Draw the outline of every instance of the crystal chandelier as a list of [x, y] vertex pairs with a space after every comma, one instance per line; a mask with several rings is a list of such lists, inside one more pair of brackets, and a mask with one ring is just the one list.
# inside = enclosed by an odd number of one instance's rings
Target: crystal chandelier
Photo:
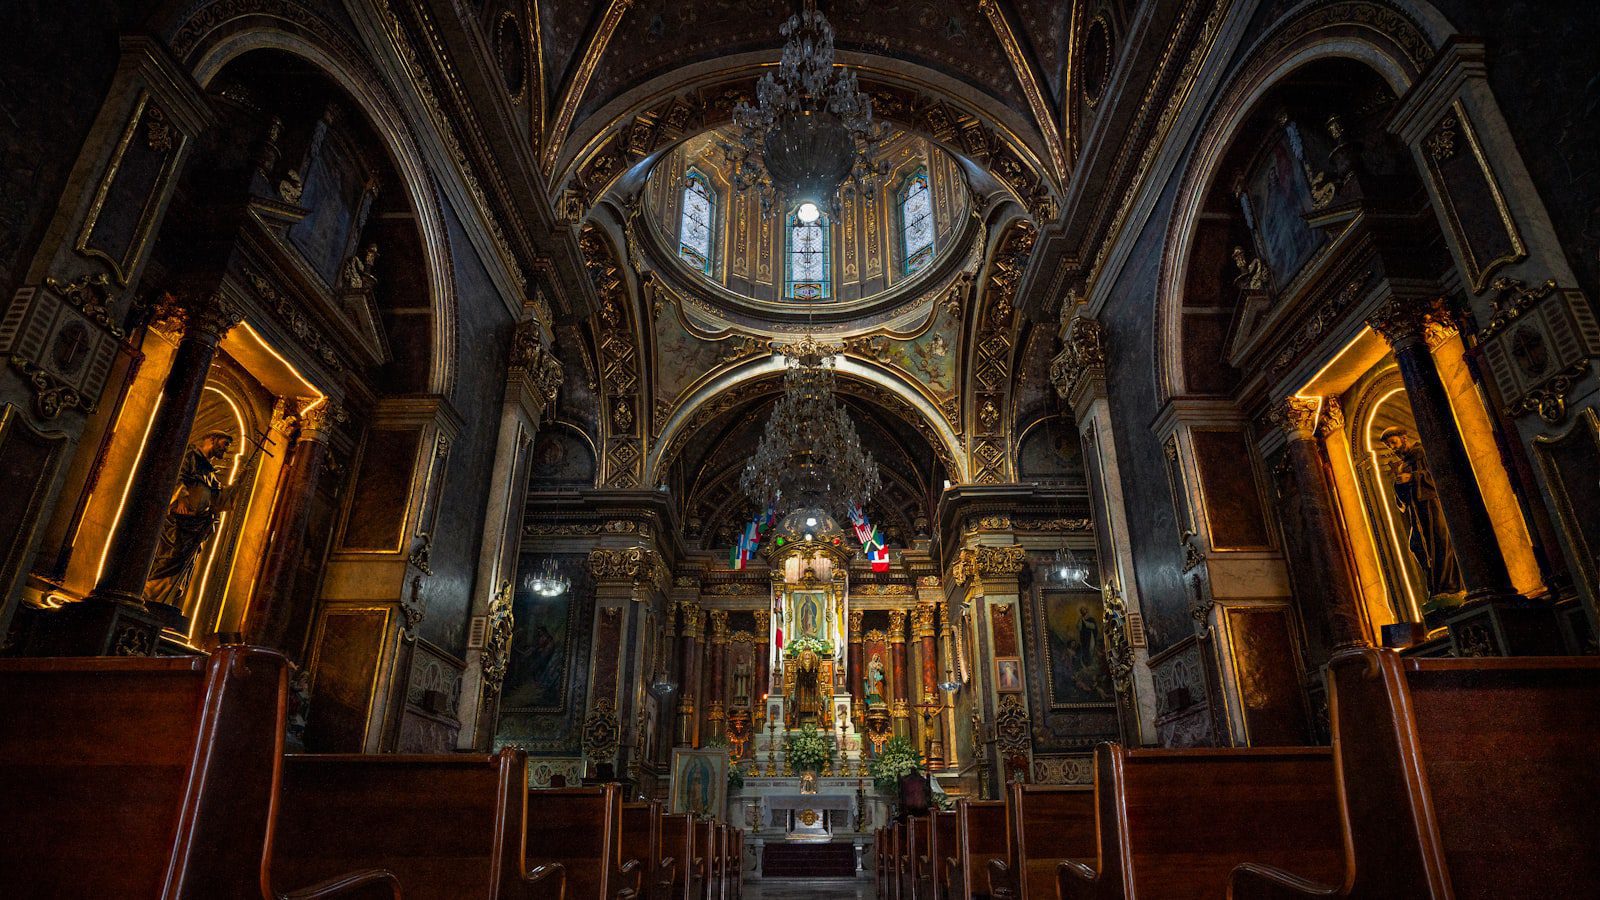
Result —
[[776, 73], [768, 72], [758, 81], [756, 105], [742, 101], [734, 108], [735, 141], [720, 143], [737, 191], [756, 191], [766, 214], [793, 201], [804, 201], [803, 212], [808, 222], [816, 220], [819, 207], [826, 206], [837, 215], [840, 189], [847, 178], [864, 197], [873, 197], [876, 183], [890, 170], [887, 160], [876, 160], [875, 147], [890, 133], [887, 124], [873, 118], [872, 99], [860, 91], [857, 76], [852, 70], [834, 67], [834, 30], [813, 0], [806, 0], [803, 10], [786, 21], [779, 31], [786, 40]]
[[775, 406], [755, 453], [739, 478], [742, 492], [761, 509], [835, 504], [844, 509], [852, 504], [865, 505], [881, 484], [877, 464], [863, 448], [855, 427], [834, 393], [834, 357], [822, 350], [808, 337], [793, 355], [788, 355], [782, 394]]
[[554, 558], [546, 559], [541, 569], [529, 576], [524, 583], [526, 588], [535, 594], [542, 597], [554, 597], [565, 593], [570, 586], [570, 579], [560, 573]]

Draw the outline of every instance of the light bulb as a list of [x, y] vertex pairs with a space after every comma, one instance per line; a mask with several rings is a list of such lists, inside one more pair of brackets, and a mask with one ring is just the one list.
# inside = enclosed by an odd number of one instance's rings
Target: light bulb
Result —
[[820, 217], [820, 209], [815, 203], [808, 201], [801, 204], [798, 208], [796, 214], [798, 219], [801, 223], [809, 225], [815, 223]]
[[817, 524], [817, 519], [814, 517], [808, 517], [804, 523], [809, 527], [815, 527]]

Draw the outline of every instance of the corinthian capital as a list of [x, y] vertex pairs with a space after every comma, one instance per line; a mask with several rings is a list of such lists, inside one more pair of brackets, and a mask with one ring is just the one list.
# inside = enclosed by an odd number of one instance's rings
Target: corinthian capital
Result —
[[1395, 349], [1399, 350], [1454, 333], [1454, 318], [1441, 299], [1422, 301], [1409, 297], [1391, 297], [1368, 318], [1367, 324]]
[[1292, 439], [1310, 440], [1314, 438], [1320, 403], [1318, 398], [1291, 396], [1272, 406], [1268, 412], [1268, 418], [1271, 423], [1283, 431]]

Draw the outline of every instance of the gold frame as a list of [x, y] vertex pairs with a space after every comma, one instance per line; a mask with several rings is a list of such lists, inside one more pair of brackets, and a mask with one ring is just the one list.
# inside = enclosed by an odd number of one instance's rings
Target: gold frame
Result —
[[1436, 190], [1444, 216], [1457, 245], [1474, 293], [1482, 293], [1488, 285], [1490, 276], [1503, 267], [1526, 259], [1528, 252], [1494, 173], [1487, 160], [1463, 104], [1459, 100], [1451, 103], [1449, 115], [1454, 117], [1490, 192], [1512, 247], [1511, 252], [1483, 263], [1477, 259], [1459, 216], [1455, 200], [1451, 195], [1438, 163], [1425, 148], [1422, 153], [1427, 170]]

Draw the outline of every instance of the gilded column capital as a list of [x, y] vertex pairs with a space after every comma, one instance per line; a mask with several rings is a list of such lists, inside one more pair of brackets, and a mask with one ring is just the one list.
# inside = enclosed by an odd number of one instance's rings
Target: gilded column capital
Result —
[[889, 631], [888, 640], [892, 643], [904, 643], [906, 639], [905, 629], [906, 619], [906, 614], [905, 610], [895, 609], [889, 611]]
[[179, 293], [165, 293], [157, 300], [151, 320], [151, 327], [173, 336], [193, 336], [218, 341], [243, 320], [243, 315], [236, 305], [218, 290]]
[[1050, 379], [1059, 396], [1071, 402], [1071, 396], [1086, 379], [1103, 376], [1106, 359], [1104, 329], [1098, 320], [1078, 314], [1068, 318], [1063, 333], [1063, 349], [1051, 362]]
[[723, 609], [714, 609], [709, 611], [711, 626], [711, 634], [710, 641], [714, 644], [725, 644], [729, 642], [728, 627], [728, 611]]
[[671, 573], [655, 550], [643, 547], [621, 548], [602, 548], [591, 549], [588, 560], [589, 572], [598, 581], [628, 581], [636, 587], [649, 583], [665, 594], [671, 583]]
[[1453, 334], [1456, 326], [1454, 318], [1440, 298], [1422, 302], [1410, 297], [1389, 297], [1366, 321], [1396, 352]]
[[924, 602], [919, 604], [912, 610], [912, 619], [917, 638], [932, 638], [935, 634], [935, 624], [936, 604]]
[[857, 643], [861, 642], [862, 638], [864, 611], [859, 609], [853, 609], [849, 612], [848, 625], [849, 629], [848, 634], [848, 640], [852, 643]]
[[1292, 440], [1314, 440], [1321, 402], [1315, 397], [1290, 396], [1269, 407], [1267, 418], [1275, 426], [1281, 430]]
[[764, 634], [769, 630], [771, 613], [770, 610], [764, 609], [754, 611], [755, 624], [758, 634]]
[[1325, 397], [1322, 412], [1317, 428], [1317, 437], [1325, 439], [1344, 428], [1346, 423], [1342, 404], [1337, 397]]
[[1019, 545], [981, 546], [962, 550], [952, 565], [950, 574], [957, 584], [965, 586], [975, 579], [998, 577], [1014, 577], [1020, 574], [1026, 566], [1027, 557], [1025, 548]]
[[696, 603], [692, 601], [680, 601], [684, 624], [682, 633], [686, 638], [695, 639], [700, 638], [703, 632], [701, 611]]

